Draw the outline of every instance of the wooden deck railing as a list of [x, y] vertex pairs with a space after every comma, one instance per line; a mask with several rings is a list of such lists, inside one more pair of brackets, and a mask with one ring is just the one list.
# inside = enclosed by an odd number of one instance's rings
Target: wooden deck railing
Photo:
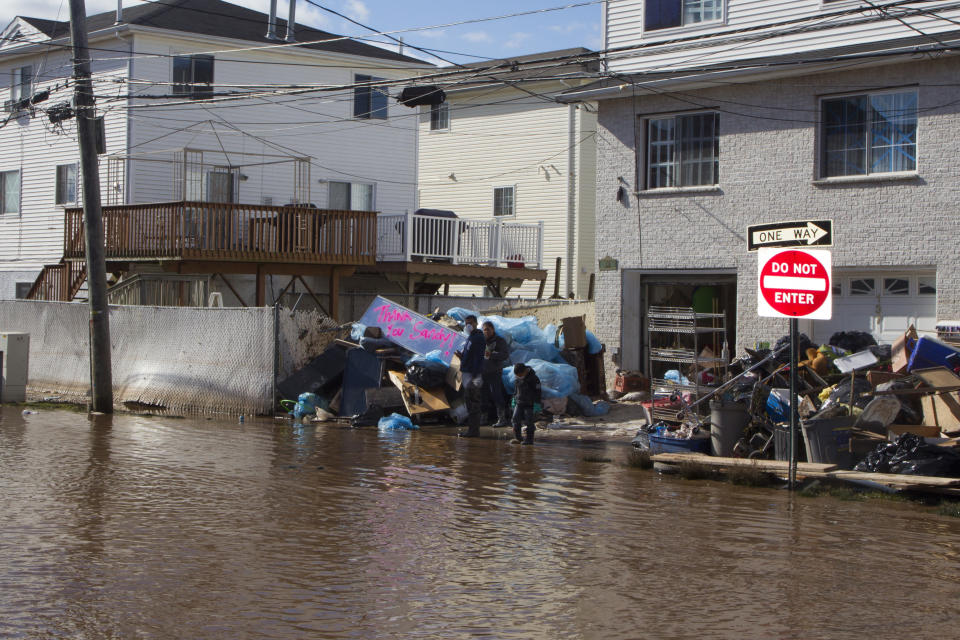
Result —
[[62, 261], [58, 264], [46, 265], [40, 272], [27, 295], [27, 299], [54, 301], [72, 301], [86, 278], [86, 266], [84, 262], [70, 262]]
[[[204, 202], [170, 202], [103, 207], [105, 255], [108, 260], [168, 259], [362, 265], [374, 263], [376, 258], [376, 212], [371, 212]], [[68, 259], [84, 258], [84, 237], [81, 208], [65, 210], [64, 257]]]

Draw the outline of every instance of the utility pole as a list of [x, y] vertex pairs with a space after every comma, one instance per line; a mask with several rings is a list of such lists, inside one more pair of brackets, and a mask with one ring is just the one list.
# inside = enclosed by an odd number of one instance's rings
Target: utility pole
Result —
[[85, 16], [85, 0], [70, 0], [70, 24], [74, 66], [75, 104], [82, 180], [85, 245], [90, 311], [90, 361], [91, 407], [94, 412], [113, 413], [111, 350], [109, 324], [109, 312], [106, 293], [106, 274], [99, 171], [96, 147], [97, 128]]

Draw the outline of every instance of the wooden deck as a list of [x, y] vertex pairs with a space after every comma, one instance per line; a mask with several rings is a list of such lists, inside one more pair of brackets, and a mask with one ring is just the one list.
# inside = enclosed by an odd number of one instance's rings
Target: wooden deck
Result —
[[[105, 254], [107, 261], [155, 261], [160, 260], [339, 265], [372, 265], [376, 258], [376, 212], [348, 211], [206, 202], [167, 202], [103, 207]], [[73, 208], [65, 210], [64, 260], [81, 260], [85, 259], [82, 208]]]

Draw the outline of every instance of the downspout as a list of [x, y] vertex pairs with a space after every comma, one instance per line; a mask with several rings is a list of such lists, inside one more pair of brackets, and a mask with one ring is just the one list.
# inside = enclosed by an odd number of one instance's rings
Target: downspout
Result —
[[270, 6], [268, 20], [268, 29], [265, 38], [269, 40], [277, 40], [276, 31], [277, 7], [277, 0], [270, 0]]
[[287, 42], [294, 42], [295, 20], [296, 0], [289, 0], [289, 10], [285, 40]]
[[[132, 173], [132, 162], [129, 152], [132, 136], [132, 127], [133, 119], [130, 114], [131, 110], [127, 108], [124, 112], [126, 120], [126, 139], [124, 145], [124, 165], [123, 186], [124, 192], [122, 198], [122, 203], [127, 204], [131, 203], [133, 174]], [[127, 79], [129, 83], [134, 77], [134, 68], [133, 39], [125, 40], [118, 31], [114, 35], [120, 41], [129, 45], [129, 54], [127, 62]], [[126, 105], [130, 106], [130, 100], [128, 97]], [[123, 0], [118, 0], [118, 3]]]
[[571, 104], [568, 107], [568, 126], [567, 209], [567, 231], [566, 282], [568, 292], [572, 292], [575, 298], [580, 298], [574, 278], [575, 273], [574, 264], [574, 259], [580, 247], [576, 233], [577, 221], [576, 192], [577, 168], [576, 155], [578, 148], [576, 136], [577, 120], [577, 110], [575, 105]]
[[[600, 20], [601, 32], [600, 37], [601, 47], [601, 51], [607, 51], [608, 47], [608, 30], [607, 26], [608, 6], [609, 0], [606, 0], [601, 3], [601, 16]], [[601, 69], [605, 72], [609, 71], [607, 56], [605, 54], [600, 56]]]
[[117, 8], [116, 13], [115, 24], [119, 24], [123, 22], [123, 9], [122, 4], [123, 0], [117, 0]]

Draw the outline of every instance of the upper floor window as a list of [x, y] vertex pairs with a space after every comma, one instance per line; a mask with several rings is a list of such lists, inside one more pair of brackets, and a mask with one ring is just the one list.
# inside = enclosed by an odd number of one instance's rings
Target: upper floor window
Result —
[[374, 211], [374, 185], [365, 183], [329, 182], [328, 208], [336, 210]]
[[494, 188], [494, 216], [511, 216], [515, 215], [515, 186], [506, 186], [504, 187], [498, 187]]
[[713, 112], [649, 119], [647, 129], [647, 189], [712, 185], [719, 184], [719, 153], [718, 114]]
[[60, 205], [74, 203], [77, 201], [77, 164], [68, 164], [64, 165], [58, 165], [56, 169], [55, 204]]
[[917, 169], [917, 93], [913, 91], [855, 95], [822, 100], [821, 160], [820, 177], [830, 177], [913, 171]]
[[430, 112], [430, 131], [443, 130], [448, 130], [450, 126], [449, 105], [446, 101], [437, 105], [431, 105]]
[[723, 16], [723, 5], [725, 0], [644, 0], [644, 30], [651, 30], [663, 29], [721, 20]]
[[193, 99], [209, 99], [213, 97], [214, 66], [214, 57], [210, 55], [184, 55], [173, 57], [173, 94], [188, 96]]
[[10, 100], [5, 106], [5, 111], [14, 111], [17, 107], [14, 105], [22, 100], [30, 98], [33, 94], [33, 72], [31, 64], [11, 70], [10, 95]]
[[354, 117], [365, 119], [387, 119], [388, 114], [387, 101], [388, 94], [385, 87], [374, 86], [374, 83], [383, 79], [361, 74], [356, 74], [355, 78], [354, 97]]
[[15, 213], [19, 212], [20, 200], [20, 172], [17, 170], [0, 172], [0, 214]]

